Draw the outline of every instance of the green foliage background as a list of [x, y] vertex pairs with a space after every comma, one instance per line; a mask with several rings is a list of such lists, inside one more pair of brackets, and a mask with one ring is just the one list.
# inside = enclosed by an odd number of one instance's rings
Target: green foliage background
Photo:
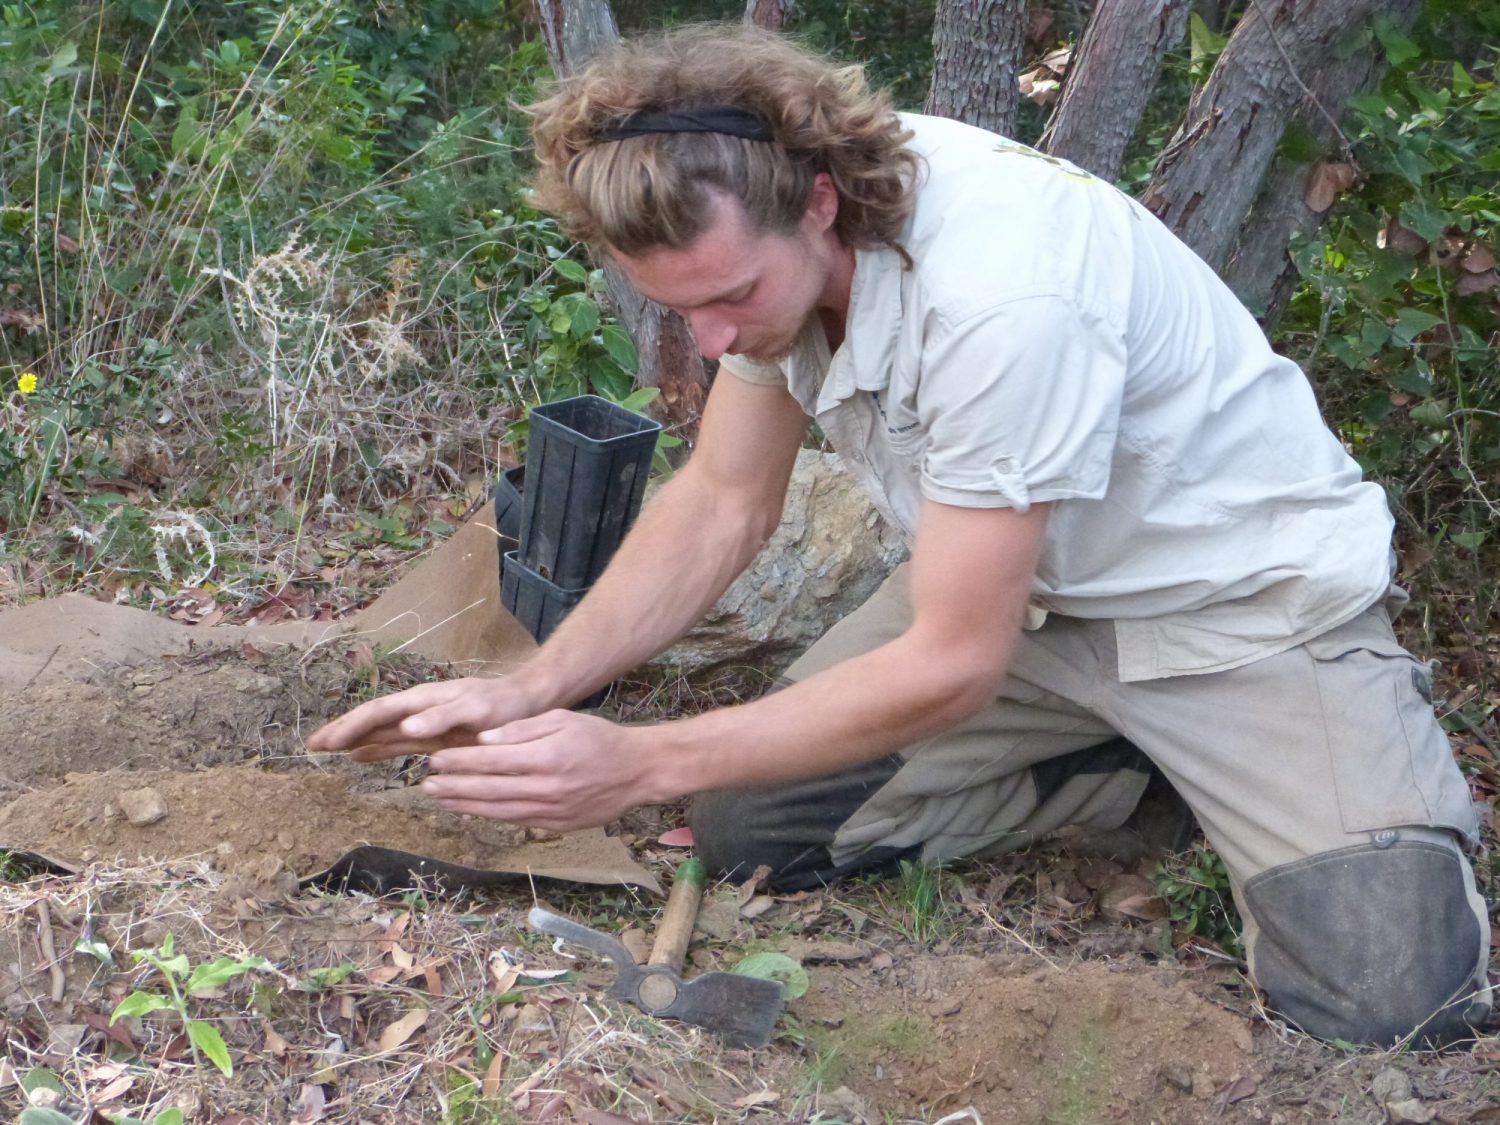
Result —
[[[591, 390], [621, 399], [631, 392], [635, 350], [599, 302], [603, 280], [527, 202], [524, 103], [547, 73], [545, 54], [520, 0], [296, 0], [280, 5], [247, 0], [39, 0], [0, 7], [0, 403], [0, 562], [14, 567], [14, 598], [84, 588], [159, 606], [195, 580], [224, 601], [251, 603], [319, 570], [307, 542], [337, 536], [344, 550], [410, 550], [450, 525], [412, 497], [461, 496], [464, 481], [494, 475], [496, 452], [531, 402]], [[1401, 544], [1430, 632], [1458, 636], [1483, 682], [1497, 605], [1496, 506], [1500, 488], [1500, 397], [1495, 290], [1461, 290], [1462, 255], [1496, 245], [1500, 94], [1493, 82], [1500, 18], [1492, 6], [1431, 0], [1410, 36], [1385, 28], [1355, 48], [1384, 52], [1393, 68], [1381, 91], [1358, 100], [1347, 125], [1362, 175], [1322, 233], [1294, 248], [1304, 279], [1277, 341], [1309, 369], [1335, 427], [1364, 466], [1387, 485], [1402, 522]], [[799, 6], [795, 34], [839, 55], [864, 61], [904, 109], [921, 106], [930, 64], [931, 4], [813, 0]], [[1121, 182], [1137, 191], [1219, 42], [1198, 36], [1170, 61]], [[615, 6], [625, 32], [692, 18], [738, 18], [743, 5], [723, 0], [623, 1]], [[1393, 220], [1416, 235], [1423, 249], [1399, 254], [1381, 237]], [[1491, 720], [1483, 689], [1460, 705], [1458, 723]], [[1033, 140], [1044, 119], [1029, 106], [1019, 132]], [[1058, 29], [1074, 28], [1078, 13], [1060, 4]]]

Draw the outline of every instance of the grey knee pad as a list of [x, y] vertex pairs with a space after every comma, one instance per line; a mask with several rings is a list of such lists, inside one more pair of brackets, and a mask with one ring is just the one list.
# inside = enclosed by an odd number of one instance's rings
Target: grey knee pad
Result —
[[913, 849], [871, 848], [849, 863], [834, 865], [828, 849], [840, 827], [896, 773], [903, 761], [894, 755], [852, 768], [836, 776], [771, 787], [714, 791], [697, 795], [688, 808], [688, 821], [693, 831], [697, 854], [716, 877], [747, 879], [762, 864], [771, 868], [770, 885], [777, 890], [793, 891], [821, 886], [855, 872], [879, 869], [910, 853]]
[[1469, 874], [1465, 860], [1455, 849], [1424, 841], [1399, 841], [1393, 831], [1388, 839], [1331, 852], [1265, 871], [1244, 884], [1243, 899], [1258, 928], [1250, 954], [1257, 982], [1275, 1009], [1309, 1033], [1322, 1038], [1386, 1046], [1415, 1034], [1417, 1043], [1436, 1046], [1473, 1036], [1469, 1020], [1475, 1013], [1474, 981], [1478, 972], [1482, 929], [1468, 898]]

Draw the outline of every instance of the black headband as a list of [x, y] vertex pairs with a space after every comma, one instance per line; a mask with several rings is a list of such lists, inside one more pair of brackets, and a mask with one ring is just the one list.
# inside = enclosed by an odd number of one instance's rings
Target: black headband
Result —
[[773, 142], [775, 137], [767, 122], [752, 111], [733, 106], [718, 105], [675, 110], [640, 110], [615, 120], [598, 133], [596, 141], [602, 143], [655, 134], [688, 133], [719, 133], [759, 142]]

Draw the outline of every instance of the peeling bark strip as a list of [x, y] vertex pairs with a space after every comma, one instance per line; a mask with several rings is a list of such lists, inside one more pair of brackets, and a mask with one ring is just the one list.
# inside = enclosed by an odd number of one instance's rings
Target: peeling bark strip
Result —
[[1341, 37], [1377, 13], [1388, 11], [1396, 0], [1252, 0], [1205, 85], [1194, 97], [1179, 131], [1160, 158], [1142, 201], [1214, 268], [1221, 268], [1275, 155], [1276, 148], [1294, 111], [1302, 104], [1306, 79], [1328, 64]]
[[782, 31], [788, 21], [794, 7], [794, 0], [747, 0], [744, 22], [772, 31]]
[[[1294, 236], [1313, 232], [1322, 222], [1327, 209], [1316, 209], [1308, 178], [1319, 165], [1292, 161], [1282, 157], [1276, 160], [1247, 219], [1241, 227], [1222, 275], [1239, 297], [1258, 314], [1267, 330], [1278, 320], [1295, 288], [1296, 272], [1287, 251]], [[1384, 51], [1367, 49], [1351, 52], [1344, 58], [1333, 57], [1306, 76], [1312, 97], [1327, 113], [1304, 101], [1294, 120], [1313, 138], [1322, 155], [1341, 154], [1343, 140], [1328, 117], [1342, 118], [1349, 98], [1375, 88], [1387, 68]], [[1421, 0], [1389, 0], [1379, 13], [1403, 33], [1412, 26], [1421, 7]]]
[[1165, 53], [1183, 39], [1191, 0], [1100, 0], [1092, 15], [1065, 79], [1061, 100], [1042, 142], [1046, 152], [1070, 161], [1110, 182], [1118, 178], [1123, 158], [1157, 82]]
[[933, 34], [934, 64], [926, 112], [962, 121], [1007, 136], [1013, 132], [1019, 97], [1017, 74], [1027, 24], [1025, 0], [938, 0]]
[[[660, 404], [667, 423], [679, 436], [692, 440], [707, 392], [707, 376], [691, 330], [681, 317], [641, 297], [617, 270], [606, 267], [608, 298], [635, 341], [641, 363], [635, 380], [638, 387], [655, 386], [661, 388]], [[608, 0], [535, 0], [535, 8], [552, 65], [558, 77], [569, 77], [601, 51], [618, 40], [618, 31]]]

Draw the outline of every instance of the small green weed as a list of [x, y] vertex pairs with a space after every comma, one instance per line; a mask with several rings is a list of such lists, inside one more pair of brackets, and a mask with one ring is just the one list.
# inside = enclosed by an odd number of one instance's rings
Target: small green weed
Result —
[[131, 952], [134, 960], [147, 963], [159, 973], [167, 988], [167, 992], [136, 990], [127, 995], [116, 1007], [110, 1019], [111, 1025], [124, 1017], [139, 1017], [162, 1010], [174, 1012], [182, 1023], [195, 1058], [205, 1054], [226, 1077], [232, 1075], [233, 1067], [227, 1046], [218, 1030], [208, 1022], [190, 1017], [188, 1012], [189, 1000], [203, 995], [248, 972], [272, 968], [267, 960], [258, 957], [242, 959], [223, 958], [193, 968], [186, 955], [175, 952], [175, 937], [169, 933], [156, 949]]
[[1156, 866], [1152, 878], [1154, 889], [1168, 903], [1173, 931], [1181, 938], [1195, 938], [1212, 944], [1237, 957], [1243, 958], [1243, 949], [1239, 938], [1240, 920], [1231, 896], [1229, 877], [1219, 854], [1199, 844], [1188, 852], [1166, 858]]
[[957, 900], [958, 876], [938, 866], [902, 860], [900, 864], [894, 890], [894, 901], [888, 901], [884, 892], [877, 887], [877, 895], [887, 910], [890, 923], [912, 941], [923, 943], [953, 939], [963, 923], [962, 910]]

